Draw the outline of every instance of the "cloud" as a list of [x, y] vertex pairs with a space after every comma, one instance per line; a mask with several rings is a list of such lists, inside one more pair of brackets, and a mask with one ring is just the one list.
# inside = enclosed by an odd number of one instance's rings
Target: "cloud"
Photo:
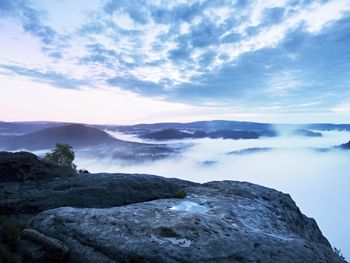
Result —
[[161, 96], [164, 92], [164, 87], [168, 84], [167, 80], [163, 80], [158, 83], [155, 83], [151, 81], [141, 80], [135, 77], [129, 76], [121, 77], [123, 76], [119, 76], [107, 80], [107, 83], [113, 86], [116, 86], [138, 94], [147, 94], [153, 96]]
[[96, 63], [104, 65], [111, 67], [113, 66], [113, 61], [116, 60], [118, 55], [116, 51], [109, 49], [106, 48], [102, 45], [98, 43], [97, 43], [86, 45], [89, 52], [89, 54], [81, 59], [80, 61], [84, 64], [89, 63]]
[[348, 103], [342, 103], [338, 105], [337, 105], [331, 109], [333, 112], [340, 113], [350, 113], [350, 102], [346, 102]]
[[116, 12], [123, 12], [127, 13], [130, 17], [132, 19], [136, 22], [141, 24], [145, 24], [149, 21], [145, 15], [147, 11], [145, 10], [146, 2], [147, 1], [125, 0], [121, 0], [117, 1], [113, 0], [110, 0], [106, 2], [104, 6], [104, 10], [107, 14], [112, 15]]
[[151, 11], [151, 15], [155, 22], [160, 23], [169, 24], [183, 22], [191, 23], [196, 17], [202, 15], [203, 11], [208, 3], [208, 1], [204, 1], [202, 2], [197, 2], [188, 4], [186, 3], [182, 3], [173, 7], [158, 7]]
[[44, 12], [29, 5], [29, 2], [18, 0], [2, 0], [0, 4], [0, 18], [3, 17], [14, 19], [19, 21], [24, 31], [40, 39], [42, 43], [43, 47], [43, 51], [47, 52], [49, 56], [57, 59], [62, 57], [62, 52], [61, 47], [66, 45], [67, 40], [67, 36], [59, 35], [54, 29], [49, 26], [45, 25], [41, 18], [43, 16]]
[[349, 49], [347, 45], [349, 37], [348, 30], [350, 26], [348, 18], [344, 18], [318, 35], [310, 34], [304, 31], [297, 30], [289, 34], [280, 44], [273, 48], [266, 48], [242, 54], [234, 62], [223, 66], [218, 70], [201, 75], [192, 79], [192, 83], [183, 85], [174, 91], [172, 95], [179, 99], [198, 100], [224, 101], [234, 103], [238, 101], [242, 104], [249, 105], [270, 104], [278, 102], [283, 107], [302, 104], [306, 106], [308, 101], [322, 101], [322, 105], [311, 104], [307, 107], [315, 109], [320, 107], [329, 108], [331, 104], [340, 100], [349, 93], [349, 73], [347, 69], [350, 65]]
[[0, 69], [3, 69], [3, 71], [0, 71], [0, 75], [16, 75], [20, 76], [27, 77], [38, 82], [48, 83], [56, 87], [68, 89], [78, 89], [83, 86], [90, 85], [92, 84], [84, 80], [74, 79], [67, 76], [61, 73], [56, 72], [52, 71], [40, 71], [36, 69], [32, 69], [21, 66], [11, 65], [6, 65], [0, 64]]
[[[57, 30], [45, 23], [45, 12], [29, 2], [3, 0], [0, 4], [0, 17], [13, 17], [19, 21], [25, 31], [41, 41], [43, 53], [60, 62], [47, 65], [22, 65], [18, 60], [14, 67], [4, 62], [2, 68], [20, 76], [26, 76], [37, 81], [44, 81], [58, 87], [72, 87], [77, 88], [81, 85], [94, 85], [97, 79], [103, 84], [122, 89], [144, 96], [155, 97], [170, 101], [184, 102], [194, 104], [221, 104], [236, 105], [259, 108], [265, 105], [281, 109], [292, 108], [301, 105], [305, 108], [318, 110], [322, 107], [329, 109], [340, 102], [341, 98], [349, 94], [349, 58], [350, 25], [349, 21], [350, 3], [345, 0], [323, 1], [287, 1], [283, 0], [229, 1], [211, 1], [207, 0], [195, 1], [142, 1], [112, 0], [102, 1], [100, 8], [94, 8], [77, 28], [72, 28], [69, 34], [59, 34]], [[316, 104], [309, 102], [321, 102]]]

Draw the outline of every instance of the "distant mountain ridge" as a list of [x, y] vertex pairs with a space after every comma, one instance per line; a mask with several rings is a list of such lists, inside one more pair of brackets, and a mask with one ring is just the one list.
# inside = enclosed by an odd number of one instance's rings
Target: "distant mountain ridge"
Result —
[[230, 130], [217, 130], [209, 132], [203, 131], [196, 131], [192, 133], [187, 132], [174, 129], [166, 129], [158, 131], [142, 134], [140, 136], [141, 138], [155, 140], [164, 140], [185, 139], [189, 138], [194, 139], [204, 138], [219, 139], [219, 138], [226, 139], [255, 139], [259, 138], [262, 134], [254, 131]]
[[[112, 137], [103, 131], [108, 130], [137, 135], [139, 138], [162, 141], [191, 138], [234, 139], [256, 139], [262, 137], [272, 137], [280, 135], [280, 131], [287, 131], [287, 136], [321, 137], [322, 133], [316, 131], [341, 130], [350, 131], [350, 124], [325, 124], [320, 123], [299, 125], [293, 124], [281, 124], [277, 125], [267, 123], [218, 120], [211, 121], [200, 121], [184, 123], [174, 122], [128, 125], [101, 125], [79, 124], [52, 122], [0, 122], [0, 147], [6, 146], [7, 150], [15, 149], [24, 146], [29, 150], [41, 149], [44, 147], [53, 147], [53, 141], [65, 141], [76, 147], [94, 146], [101, 143], [106, 144], [115, 142], [122, 143], [122, 141]], [[61, 127], [65, 126], [65, 131], [61, 131]], [[78, 133], [78, 127], [86, 127], [80, 129]], [[57, 127], [57, 130], [49, 130]], [[73, 127], [76, 127], [75, 132]], [[69, 126], [70, 131], [67, 130]]]
[[335, 130], [339, 130], [350, 131], [350, 124], [340, 124], [322, 123], [316, 123], [312, 124], [306, 124], [303, 126], [307, 129], [310, 129], [324, 131]]
[[79, 124], [69, 124], [71, 125], [66, 125], [42, 129], [42, 130], [23, 135], [17, 136], [6, 137], [5, 139], [0, 140], [0, 146], [8, 150], [12, 150], [24, 148], [30, 150], [49, 149], [54, 147], [56, 143], [66, 143], [71, 145], [75, 148], [88, 147], [95, 146], [101, 144], [109, 144], [114, 143], [120, 141], [110, 136], [110, 135], [105, 132], [94, 128]]
[[350, 140], [349, 142], [342, 144], [339, 146], [340, 148], [346, 150], [350, 150]]
[[270, 129], [273, 125], [268, 123], [248, 122], [235, 121], [219, 120], [213, 120], [211, 121], [200, 121], [185, 123], [170, 122], [147, 124], [143, 124], [129, 125], [119, 126], [117, 129], [121, 131], [126, 130], [140, 130], [147, 129], [151, 130], [170, 129], [194, 129], [215, 130], [219, 130], [217, 129], [224, 130], [238, 129], [247, 130], [263, 130]]
[[12, 151], [17, 150], [24, 150], [33, 151], [53, 149], [57, 143], [63, 143], [70, 144], [79, 155], [80, 157], [91, 158], [110, 158], [114, 160], [121, 160], [131, 162], [140, 162], [167, 158], [168, 156], [175, 155], [185, 149], [185, 146], [174, 146], [165, 144], [143, 143], [120, 140], [113, 137], [104, 131], [96, 128], [80, 124], [70, 124], [61, 126], [46, 128], [38, 131], [23, 135], [0, 136], [0, 150]]
[[47, 128], [55, 127], [64, 125], [68, 125], [71, 123], [59, 122], [40, 121], [30, 122], [4, 122], [0, 121], [0, 135], [22, 135], [38, 131]]
[[193, 138], [205, 138], [242, 139], [252, 139], [262, 137], [272, 137], [280, 135], [280, 130], [284, 131], [288, 131], [285, 135], [290, 136], [321, 137], [322, 133], [316, 131], [327, 131], [331, 130], [350, 131], [350, 124], [329, 124], [325, 123], [305, 124], [279, 124], [252, 122], [219, 120], [213, 120], [211, 121], [200, 121], [185, 123], [171, 122], [157, 123], [115, 126], [111, 125], [96, 125], [96, 127], [103, 129], [117, 130], [117, 131], [136, 135], [141, 138], [156, 140], [167, 140]]
[[[181, 122], [174, 122], [152, 123], [146, 124], [124, 125], [98, 125], [78, 123], [58, 122], [43, 121], [23, 122], [6, 122], [0, 121], [0, 135], [2, 134], [11, 135], [26, 134], [48, 128], [66, 125], [84, 125], [90, 127], [104, 130], [105, 129], [117, 130], [122, 132], [135, 133], [144, 130], [153, 131], [165, 129], [190, 129], [198, 130], [200, 129], [208, 131], [213, 130], [241, 130], [260, 131], [273, 130], [276, 124], [272, 123], [249, 122], [243, 121], [219, 120], [212, 120], [208, 121], [199, 121], [183, 123]], [[303, 129], [324, 131], [331, 130], [345, 130], [350, 131], [350, 124], [315, 123], [309, 124], [278, 124], [278, 126], [287, 127], [302, 127]]]

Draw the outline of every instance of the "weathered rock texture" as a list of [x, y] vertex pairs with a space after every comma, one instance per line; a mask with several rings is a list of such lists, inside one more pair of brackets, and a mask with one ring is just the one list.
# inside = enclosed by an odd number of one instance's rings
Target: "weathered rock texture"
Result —
[[22, 246], [21, 250], [22, 254], [22, 259], [26, 262], [37, 262], [35, 263], [44, 262], [65, 262], [69, 259], [70, 255], [70, 250], [62, 242], [58, 240], [44, 235], [35, 230], [31, 229], [24, 229], [21, 234], [22, 242]]
[[42, 180], [47, 181], [57, 177], [69, 177], [75, 175], [76, 173], [72, 168], [59, 166], [52, 162], [40, 159], [34, 154], [27, 152], [18, 152], [14, 153], [8, 152], [0, 152], [0, 182], [9, 181], [22, 181], [27, 180], [38, 181]]
[[315, 221], [302, 214], [289, 195], [271, 189], [248, 183], [225, 181], [223, 182], [213, 182], [185, 189], [189, 195], [184, 199], [165, 199], [106, 209], [83, 209], [64, 207], [46, 211], [36, 216], [32, 221], [32, 228], [46, 235], [62, 241], [72, 252], [69, 262], [253, 262], [263, 263], [274, 262], [296, 263], [301, 262], [324, 262], [332, 263], [343, 262], [333, 251], [327, 240], [320, 231]]
[[13, 181], [0, 182], [0, 210], [2, 214], [6, 214], [13, 217], [17, 221], [24, 225], [26, 220], [40, 212], [50, 209], [65, 206], [92, 208], [103, 208], [119, 206], [163, 198], [168, 198], [173, 197], [175, 192], [185, 187], [197, 185], [194, 183], [176, 179], [165, 178], [158, 176], [135, 174], [80, 174], [72, 177], [55, 179], [47, 182], [40, 182], [28, 180], [21, 182]]

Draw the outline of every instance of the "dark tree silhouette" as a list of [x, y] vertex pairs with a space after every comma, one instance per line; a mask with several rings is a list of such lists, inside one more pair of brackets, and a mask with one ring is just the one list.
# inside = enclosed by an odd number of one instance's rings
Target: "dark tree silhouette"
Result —
[[57, 143], [55, 149], [51, 151], [53, 152], [45, 154], [45, 159], [49, 160], [59, 165], [64, 166], [68, 166], [76, 170], [76, 166], [73, 162], [75, 158], [75, 154], [72, 147], [68, 144], [63, 144]]

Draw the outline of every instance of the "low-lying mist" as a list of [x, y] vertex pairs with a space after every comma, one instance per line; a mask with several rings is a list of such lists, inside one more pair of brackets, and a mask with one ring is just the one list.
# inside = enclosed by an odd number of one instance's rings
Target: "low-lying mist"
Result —
[[[321, 151], [317, 149], [330, 147], [344, 143], [350, 140], [350, 132], [328, 131], [330, 132], [322, 132], [323, 137], [290, 137], [284, 136], [280, 137], [243, 140], [201, 139], [181, 141], [195, 145], [187, 149], [180, 157], [164, 159], [160, 161], [129, 165], [115, 161], [110, 158], [81, 158], [78, 153], [76, 162], [78, 167], [87, 169], [91, 172], [111, 172], [152, 174], [183, 179], [198, 182], [204, 182], [216, 180], [233, 180], [246, 181], [277, 189], [290, 194], [300, 208], [307, 216], [315, 218], [324, 235], [328, 238], [332, 245], [340, 249], [346, 258], [350, 258], [349, 238], [350, 228], [350, 209], [349, 205], [350, 195], [349, 187], [350, 183], [350, 152], [337, 150]], [[255, 152], [246, 154], [226, 154], [230, 152], [248, 148], [273, 148], [268, 151]], [[109, 132], [117, 138], [140, 141], [140, 139], [118, 133]]]

